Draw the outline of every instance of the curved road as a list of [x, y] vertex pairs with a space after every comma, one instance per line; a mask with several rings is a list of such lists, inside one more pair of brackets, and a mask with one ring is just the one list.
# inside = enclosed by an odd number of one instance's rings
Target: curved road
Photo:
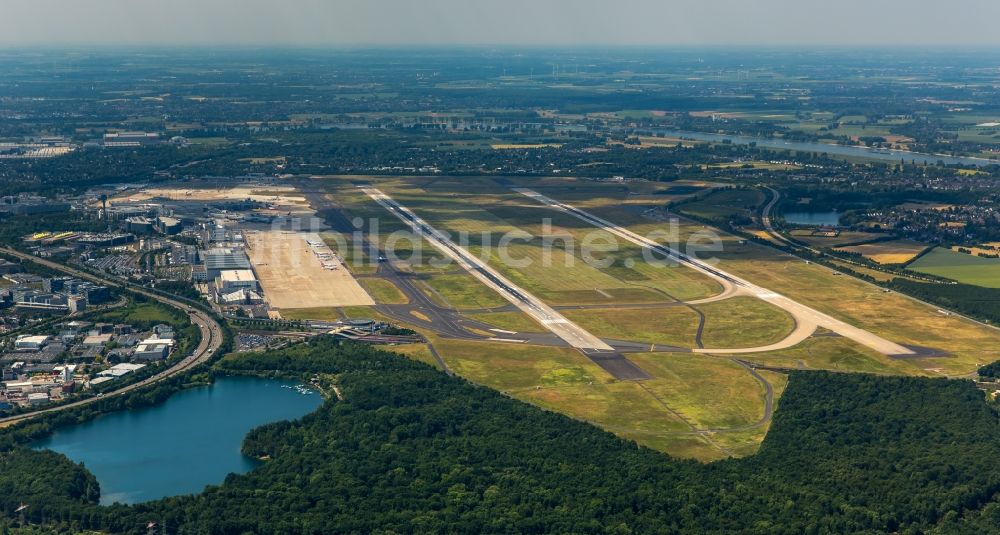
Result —
[[[103, 396], [90, 398], [50, 408], [0, 419], [0, 427], [4, 427], [45, 414], [82, 406], [110, 397], [119, 396], [148, 386], [185, 371], [208, 360], [221, 345], [223, 341], [222, 326], [209, 315], [180, 301], [141, 289], [129, 288], [132, 292], [137, 293], [161, 303], [187, 312], [192, 323], [198, 326], [201, 332], [201, 341], [197, 348], [189, 355], [169, 368], [141, 381], [107, 393]], [[123, 285], [113, 280], [104, 278], [54, 262], [32, 256], [13, 249], [0, 247], [0, 252], [25, 260], [83, 279], [122, 289]]]

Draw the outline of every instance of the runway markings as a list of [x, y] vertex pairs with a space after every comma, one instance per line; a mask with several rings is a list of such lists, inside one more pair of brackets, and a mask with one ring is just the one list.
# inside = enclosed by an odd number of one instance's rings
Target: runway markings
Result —
[[406, 207], [400, 204], [375, 187], [361, 187], [363, 192], [410, 227], [416, 234], [424, 237], [432, 245], [461, 266], [478, 279], [573, 347], [582, 350], [614, 351], [611, 346], [566, 318], [536, 297], [516, 285], [482, 260], [454, 243], [448, 236], [433, 227]]
[[[813, 326], [821, 326], [885, 355], [911, 355], [916, 353], [911, 349], [880, 337], [866, 330], [853, 326], [765, 288], [761, 287], [700, 260], [696, 259], [599, 217], [526, 188], [512, 188], [517, 192], [538, 202], [569, 214], [596, 227], [600, 228], [640, 246], [666, 255], [674, 260], [721, 282], [725, 286], [736, 286], [738, 290], [768, 301], [790, 313], [802, 327]], [[784, 343], [781, 342], [760, 348], [720, 349], [700, 349], [694, 351], [705, 353], [746, 353], [786, 348]], [[795, 336], [786, 339], [790, 347], [800, 342]], [[797, 329], [799, 337], [804, 333], [804, 328]]]

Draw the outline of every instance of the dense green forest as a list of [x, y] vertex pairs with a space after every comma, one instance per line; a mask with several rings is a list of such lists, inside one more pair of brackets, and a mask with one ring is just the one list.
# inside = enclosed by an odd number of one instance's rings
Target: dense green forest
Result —
[[[156, 520], [171, 533], [767, 533], [925, 532], [940, 527], [953, 532], [988, 524], [998, 506], [992, 503], [1000, 489], [998, 417], [970, 382], [808, 372], [794, 372], [769, 433], [757, 456], [707, 465], [673, 459], [579, 422], [530, 406], [384, 351], [325, 338], [277, 351], [231, 357], [218, 363], [219, 372], [306, 375], [320, 372], [335, 377], [345, 401], [331, 400], [301, 421], [270, 424], [252, 431], [244, 442], [244, 453], [272, 458], [258, 470], [245, 475], [233, 475], [198, 496], [171, 498], [134, 506], [98, 507], [92, 477], [64, 458], [28, 450], [22, 444], [58, 424], [81, 419], [86, 415], [67, 415], [3, 433], [0, 476], [0, 508], [10, 516], [20, 500], [32, 500], [31, 519], [67, 529], [94, 529], [141, 534], [147, 521]], [[142, 403], [152, 402], [184, 382], [180, 377], [143, 396]]]

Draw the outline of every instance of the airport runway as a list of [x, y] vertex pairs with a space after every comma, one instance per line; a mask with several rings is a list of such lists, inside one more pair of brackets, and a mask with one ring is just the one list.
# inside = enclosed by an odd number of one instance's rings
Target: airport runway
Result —
[[446, 236], [408, 209], [374, 187], [362, 187], [362, 191], [410, 227], [415, 233], [424, 237], [436, 248], [526, 314], [531, 317], [561, 340], [580, 351], [615, 377], [624, 380], [641, 380], [651, 378], [648, 374], [626, 358], [612, 346], [575, 324], [539, 299], [516, 285], [493, 268], [467, 251], [459, 247]]
[[538, 202], [569, 214], [635, 244], [649, 249], [665, 256], [671, 260], [687, 266], [720, 282], [727, 288], [732, 285], [738, 290], [732, 294], [751, 295], [770, 303], [790, 313], [796, 321], [797, 328], [792, 335], [781, 342], [760, 348], [741, 348], [733, 349], [717, 348], [692, 350], [701, 353], [747, 353], [787, 348], [797, 344], [814, 331], [818, 325], [881, 353], [890, 356], [913, 355], [913, 350], [832, 317], [770, 290], [756, 285], [746, 280], [614, 224], [594, 215], [526, 188], [512, 188], [516, 191]]
[[424, 237], [436, 248], [461, 266], [478, 279], [573, 347], [588, 352], [614, 351], [611, 346], [569, 320], [537, 298], [518, 286], [481, 260], [458, 246], [443, 233], [432, 227], [424, 220], [376, 188], [365, 187], [361, 189], [370, 197], [409, 226], [415, 233]]

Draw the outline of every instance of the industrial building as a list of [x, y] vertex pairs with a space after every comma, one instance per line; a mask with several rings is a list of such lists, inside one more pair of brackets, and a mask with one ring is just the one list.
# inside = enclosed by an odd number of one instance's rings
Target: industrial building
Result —
[[0, 274], [7, 274], [19, 272], [21, 268], [20, 264], [8, 261], [8, 260], [0, 258]]
[[17, 196], [7, 196], [0, 199], [0, 211], [6, 212], [15, 215], [30, 215], [35, 214], [69, 212], [72, 206], [68, 203], [33, 195], [22, 194]]
[[20, 309], [54, 312], [68, 312], [68, 299], [66, 295], [39, 292], [34, 290], [19, 291], [19, 290], [14, 292], [14, 306]]
[[126, 220], [133, 217], [145, 217], [150, 218], [156, 216], [161, 208], [160, 204], [146, 203], [120, 202], [116, 202], [113, 206], [108, 206], [104, 212], [105, 216], [108, 220]]
[[245, 289], [239, 289], [228, 293], [220, 292], [218, 302], [225, 305], [249, 305], [260, 304], [264, 302], [263, 296], [253, 290]]
[[252, 270], [246, 269], [230, 270], [221, 271], [219, 276], [216, 280], [216, 287], [220, 292], [225, 293], [241, 289], [248, 289], [253, 291], [257, 291], [259, 286], [258, 282]]
[[107, 148], [128, 148], [156, 144], [160, 142], [160, 137], [158, 133], [135, 132], [118, 132], [116, 133], [106, 133], [103, 137], [103, 146]]
[[170, 346], [166, 344], [153, 344], [139, 343], [131, 357], [138, 362], [146, 362], [162, 360], [167, 358], [170, 350]]
[[117, 378], [134, 372], [145, 367], [146, 365], [122, 363], [121, 364], [117, 364], [108, 369], [98, 373], [98, 377], [106, 377]]
[[181, 221], [178, 219], [170, 217], [161, 216], [156, 219], [156, 230], [166, 235], [175, 235], [180, 233], [183, 227]]
[[36, 351], [40, 350], [49, 342], [50, 338], [49, 336], [41, 335], [21, 335], [16, 338], [15, 343], [15, 350], [20, 351]]
[[87, 307], [89, 303], [86, 297], [78, 295], [74, 295], [67, 298], [67, 305], [69, 313], [76, 313], [84, 311]]
[[243, 249], [225, 248], [214, 248], [206, 251], [203, 256], [208, 280], [213, 280], [219, 277], [220, 273], [227, 270], [251, 270], [251, 265], [250, 261]]
[[127, 244], [136, 240], [134, 234], [124, 234], [102, 233], [100, 234], [88, 234], [81, 237], [76, 240], [79, 244], [90, 247], [113, 247]]
[[154, 228], [154, 224], [152, 220], [144, 216], [139, 216], [135, 217], [131, 217], [126, 220], [125, 227], [128, 232], [139, 234], [148, 234], [153, 232]]

